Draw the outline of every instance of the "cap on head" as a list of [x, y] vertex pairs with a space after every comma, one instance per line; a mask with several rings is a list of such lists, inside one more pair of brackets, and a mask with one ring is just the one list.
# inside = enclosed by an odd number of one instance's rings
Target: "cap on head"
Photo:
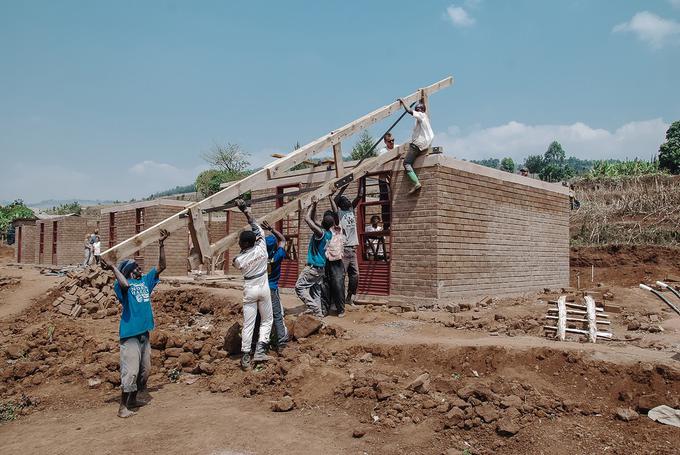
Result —
[[125, 259], [127, 260], [123, 260], [118, 266], [118, 269], [125, 278], [129, 278], [130, 274], [138, 267], [138, 265], [134, 260], [130, 259]]

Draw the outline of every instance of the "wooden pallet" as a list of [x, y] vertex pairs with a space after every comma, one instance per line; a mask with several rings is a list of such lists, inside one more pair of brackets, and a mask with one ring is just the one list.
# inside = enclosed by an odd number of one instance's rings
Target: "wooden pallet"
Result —
[[[584, 297], [585, 304], [567, 303], [567, 296], [564, 295], [559, 297], [557, 301], [548, 301], [549, 305], [556, 305], [556, 308], [548, 308], [548, 313], [545, 318], [551, 321], [556, 321], [557, 326], [545, 325], [544, 330], [552, 332], [556, 332], [555, 337], [561, 341], [566, 341], [566, 333], [573, 333], [583, 335], [587, 337], [589, 342], [595, 343], [598, 338], [611, 339], [612, 335], [609, 329], [611, 326], [611, 321], [609, 321], [609, 315], [605, 313], [603, 308], [597, 307], [595, 301], [592, 296], [588, 295]], [[580, 329], [567, 327], [567, 323], [579, 323], [585, 327]]]

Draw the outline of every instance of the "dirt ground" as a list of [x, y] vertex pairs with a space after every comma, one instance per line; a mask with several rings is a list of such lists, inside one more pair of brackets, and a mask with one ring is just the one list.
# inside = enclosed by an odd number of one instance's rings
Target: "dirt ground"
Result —
[[[240, 319], [240, 290], [162, 283], [153, 294], [157, 327], [152, 337], [152, 401], [130, 419], [117, 419], [118, 381], [117, 314], [96, 319], [91, 313], [75, 319], [57, 313], [52, 306], [63, 278], [45, 277], [35, 268], [0, 265], [0, 276], [20, 278], [0, 289], [0, 401], [5, 422], [0, 424], [1, 453], [71, 454], [112, 453], [215, 454], [493, 454], [679, 453], [680, 429], [655, 423], [644, 415], [648, 407], [663, 404], [680, 407], [680, 361], [671, 358], [680, 350], [680, 319], [651, 294], [636, 287], [640, 281], [651, 283], [679, 270], [673, 263], [659, 260], [629, 269], [620, 268], [632, 258], [650, 258], [651, 251], [572, 251], [572, 270], [590, 274], [590, 263], [597, 257], [595, 285], [609, 289], [620, 312], [611, 314], [613, 340], [590, 345], [576, 337], [560, 343], [545, 335], [547, 302], [561, 290], [432, 309], [363, 306], [352, 308], [345, 319], [329, 316], [319, 332], [292, 342], [287, 350], [263, 368], [242, 373], [237, 357], [229, 355], [228, 329]], [[291, 294], [282, 295], [288, 322], [295, 332], [304, 329], [299, 301]], [[637, 412], [629, 422], [616, 417], [621, 408]], [[286, 412], [271, 412], [275, 406], [292, 409]]]

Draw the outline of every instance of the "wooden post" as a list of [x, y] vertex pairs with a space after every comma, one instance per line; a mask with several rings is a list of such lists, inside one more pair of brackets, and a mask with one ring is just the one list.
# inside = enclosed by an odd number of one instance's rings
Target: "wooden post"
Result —
[[558, 315], [557, 336], [560, 341], [565, 341], [566, 337], [566, 317], [567, 319], [566, 310], [566, 296], [560, 296], [557, 303], [558, 307]]
[[189, 229], [194, 246], [200, 251], [200, 261], [205, 264], [212, 256], [212, 252], [209, 238], [206, 226], [203, 217], [203, 215], [200, 208], [194, 206], [189, 209], [190, 215]]
[[596, 342], [597, 334], [596, 313], [595, 306], [595, 302], [592, 296], [588, 295], [584, 297], [587, 308], [588, 330], [588, 334], [589, 342], [594, 343]]
[[341, 177], [345, 174], [344, 163], [342, 155], [341, 144], [339, 141], [338, 143], [333, 145], [333, 151], [335, 166], [335, 173], [337, 178]]

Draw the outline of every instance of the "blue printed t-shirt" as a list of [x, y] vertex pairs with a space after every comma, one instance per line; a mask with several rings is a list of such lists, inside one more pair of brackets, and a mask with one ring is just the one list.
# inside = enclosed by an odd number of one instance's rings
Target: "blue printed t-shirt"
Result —
[[123, 307], [119, 329], [119, 333], [120, 339], [131, 337], [153, 330], [154, 326], [153, 314], [150, 299], [151, 293], [159, 281], [158, 274], [156, 268], [152, 268], [148, 273], [144, 275], [138, 280], [129, 278], [128, 281], [129, 286], [125, 295], [123, 293], [118, 281], [114, 284], [114, 290], [118, 299], [121, 303]]
[[309, 242], [307, 260], [307, 264], [316, 267], [324, 267], [326, 262], [325, 251], [327, 243], [332, 237], [332, 233], [328, 230], [324, 230], [323, 235], [319, 238], [317, 238], [316, 234], [312, 234]]
[[268, 276], [269, 284], [270, 289], [278, 289], [278, 284], [281, 274], [281, 266], [282, 260], [287, 256], [285, 251], [281, 246], [277, 246], [273, 253], [269, 258], [269, 272]]

